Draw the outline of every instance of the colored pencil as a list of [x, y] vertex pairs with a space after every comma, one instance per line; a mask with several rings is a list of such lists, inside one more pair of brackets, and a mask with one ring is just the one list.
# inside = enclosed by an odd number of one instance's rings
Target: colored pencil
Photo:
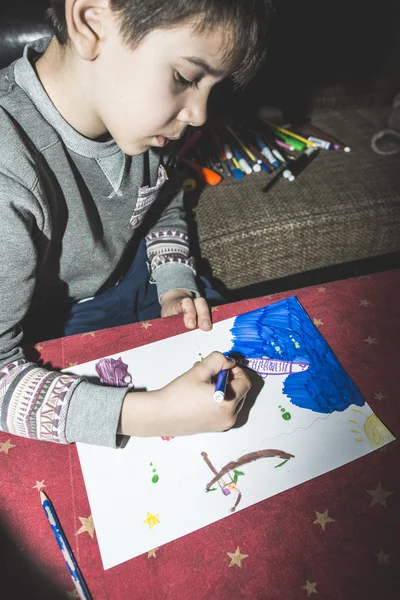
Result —
[[265, 119], [261, 120], [265, 123], [274, 130], [275, 130], [281, 133], [285, 134], [290, 137], [298, 140], [304, 143], [307, 147], [312, 147], [313, 145], [310, 141], [303, 137], [299, 135], [277, 125]]
[[49, 523], [62, 554], [67, 566], [76, 589], [79, 596], [80, 600], [92, 600], [91, 596], [87, 588], [69, 545], [53, 507], [47, 495], [42, 491], [40, 491], [40, 497], [43, 508]]

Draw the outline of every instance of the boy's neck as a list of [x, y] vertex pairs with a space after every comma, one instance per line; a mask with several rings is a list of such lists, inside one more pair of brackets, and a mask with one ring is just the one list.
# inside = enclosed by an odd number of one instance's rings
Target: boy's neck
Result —
[[90, 101], [90, 63], [83, 61], [74, 52], [70, 45], [61, 46], [55, 37], [53, 36], [47, 49], [34, 66], [38, 77], [45, 91], [55, 107], [67, 123], [84, 136], [91, 139], [106, 139], [109, 135], [100, 119], [96, 115], [95, 111]]

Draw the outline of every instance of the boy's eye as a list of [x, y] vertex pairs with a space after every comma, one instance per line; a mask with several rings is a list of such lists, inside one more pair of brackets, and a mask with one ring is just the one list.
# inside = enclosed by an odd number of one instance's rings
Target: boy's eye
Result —
[[184, 87], [194, 87], [198, 84], [197, 83], [196, 81], [189, 81], [182, 76], [178, 71], [175, 71], [174, 78], [177, 83]]

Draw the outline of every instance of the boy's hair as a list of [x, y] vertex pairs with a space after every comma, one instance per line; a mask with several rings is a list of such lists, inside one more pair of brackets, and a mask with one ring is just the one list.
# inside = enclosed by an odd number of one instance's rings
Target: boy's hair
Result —
[[[231, 75], [235, 84], [239, 87], [244, 86], [253, 76], [265, 54], [266, 35], [271, 4], [271, 0], [110, 0], [110, 8], [119, 15], [122, 36], [125, 42], [134, 47], [149, 33], [155, 29], [172, 27], [191, 20], [195, 23], [195, 31], [202, 32], [211, 30], [217, 26], [222, 26], [227, 36], [225, 60], [230, 62], [234, 65]], [[68, 32], [65, 17], [65, 0], [50, 0], [50, 7], [47, 12], [47, 17], [60, 44], [65, 45], [68, 41]], [[233, 38], [229, 37], [233, 32]]]

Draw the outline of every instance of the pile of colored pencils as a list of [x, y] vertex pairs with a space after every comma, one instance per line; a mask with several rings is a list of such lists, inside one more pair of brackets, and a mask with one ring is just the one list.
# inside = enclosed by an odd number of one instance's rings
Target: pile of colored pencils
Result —
[[[333, 150], [349, 152], [351, 148], [309, 123], [295, 131], [283, 127], [264, 119], [257, 119], [247, 126], [237, 127], [222, 126], [218, 127], [206, 126], [200, 129], [189, 129], [175, 158], [175, 162], [181, 161], [201, 180], [212, 185], [217, 185], [222, 179], [231, 177], [238, 180], [262, 170], [269, 174], [276, 173], [276, 177], [281, 176], [288, 181], [293, 181], [318, 154], [319, 150]], [[194, 188], [193, 183], [188, 190]], [[269, 189], [269, 183], [264, 190]]]

